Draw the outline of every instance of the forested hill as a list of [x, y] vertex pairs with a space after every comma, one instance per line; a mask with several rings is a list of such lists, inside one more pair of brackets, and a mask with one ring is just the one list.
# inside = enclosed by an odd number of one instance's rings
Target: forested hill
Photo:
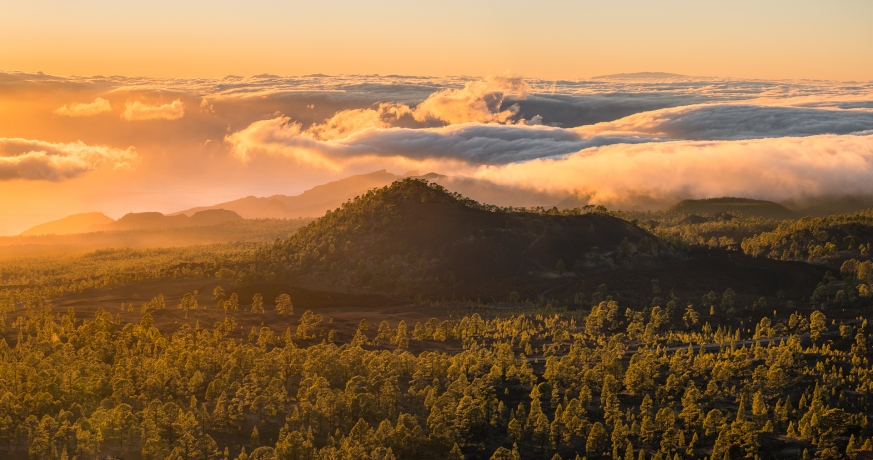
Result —
[[805, 217], [795, 222], [786, 223], [769, 232], [765, 232], [743, 240], [742, 249], [748, 254], [784, 260], [801, 260], [838, 266], [844, 260], [855, 258], [862, 260], [870, 260], [873, 241], [873, 208], [853, 214], [838, 214], [823, 218]]
[[432, 292], [465, 283], [548, 272], [592, 270], [605, 265], [627, 266], [646, 258], [635, 255], [638, 249], [649, 256], [658, 253], [658, 241], [650, 233], [626, 221], [601, 213], [580, 214], [579, 210], [570, 211], [524, 212], [481, 204], [421, 179], [406, 179], [356, 198], [311, 224], [263, 254], [260, 268], [270, 270], [280, 279], [295, 279], [311, 283], [378, 292], [409, 294]]
[[757, 217], [781, 219], [789, 219], [799, 217], [796, 213], [782, 205], [770, 201], [731, 197], [690, 200], [684, 200], [671, 207], [667, 212], [669, 213], [703, 215], [714, 215], [720, 213], [739, 213], [746, 217]]

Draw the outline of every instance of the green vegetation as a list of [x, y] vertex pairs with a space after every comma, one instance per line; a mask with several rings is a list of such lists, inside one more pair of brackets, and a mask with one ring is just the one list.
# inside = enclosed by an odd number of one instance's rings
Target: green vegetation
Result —
[[[797, 457], [804, 449], [824, 459], [872, 451], [868, 393], [873, 389], [868, 356], [870, 332], [865, 320], [834, 326], [821, 311], [780, 318], [763, 317], [750, 332], [712, 324], [690, 304], [679, 319], [658, 306], [636, 310], [608, 300], [595, 304], [586, 314], [555, 305], [517, 307], [528, 313], [507, 312], [502, 305], [458, 305], [478, 312], [447, 319], [433, 318], [412, 328], [382, 320], [375, 333], [362, 320], [355, 331], [337, 331], [316, 312], [306, 311], [285, 330], [264, 326], [238, 338], [236, 316], [228, 316], [209, 328], [185, 323], [173, 333], [160, 330], [148, 312], [137, 322], [125, 322], [100, 309], [93, 318], [79, 318], [73, 308], [61, 316], [37, 300], [17, 309], [5, 303], [3, 312], [17, 317], [9, 329], [15, 339], [0, 342], [0, 450], [36, 458], [92, 458], [95, 454], [140, 455], [145, 459], [498, 458], [681, 458]], [[196, 301], [187, 294], [182, 303], [196, 310]]]
[[[531, 272], [561, 272], [571, 267], [577, 270], [630, 266], [640, 261], [638, 257], [669, 257], [682, 251], [683, 247], [664, 244], [644, 229], [595, 209], [559, 211], [555, 208], [534, 210], [488, 206], [446, 191], [443, 187], [418, 179], [405, 179], [384, 188], [372, 190], [307, 226], [291, 237], [258, 254], [256, 264], [265, 277], [324, 287], [340, 286], [361, 291], [393, 293], [410, 297], [422, 293], [432, 294], [460, 288], [466, 284]], [[644, 240], [648, 242], [646, 254], [636, 251], [633, 244]]]
[[[523, 459], [860, 458], [873, 455], [873, 427], [869, 422], [873, 384], [867, 318], [873, 302], [870, 213], [788, 221], [742, 214], [689, 216], [681, 213], [617, 213], [594, 207], [573, 210], [498, 208], [480, 204], [423, 181], [408, 179], [358, 197], [285, 239], [270, 237], [303, 222], [222, 223], [262, 229], [247, 241], [160, 249], [104, 249], [81, 255], [9, 259], [0, 266], [0, 454], [6, 458], [68, 460], [110, 455], [136, 459], [259, 460]], [[99, 308], [102, 297], [147, 279], [157, 287], [138, 308], [124, 298], [118, 312]], [[835, 269], [782, 261], [801, 260], [835, 265]], [[395, 298], [359, 292], [390, 293]]]
[[227, 270], [225, 266], [237, 267], [250, 260], [255, 250], [263, 245], [255, 243], [229, 243], [178, 248], [134, 249], [104, 249], [78, 256], [33, 257], [5, 260], [0, 266], [0, 299], [19, 301], [40, 297], [50, 299], [55, 298], [65, 293], [80, 292], [90, 289], [151, 279], [210, 276], [217, 274], [229, 277], [240, 273], [244, 279], [243, 270]]
[[849, 215], [843, 214], [820, 218], [805, 217], [797, 221], [782, 224], [772, 231], [759, 234], [744, 241], [742, 247], [746, 253], [754, 255], [763, 255], [770, 258], [785, 260], [799, 260], [817, 262], [835, 261], [852, 257], [870, 258], [871, 244], [873, 244], [873, 209]]

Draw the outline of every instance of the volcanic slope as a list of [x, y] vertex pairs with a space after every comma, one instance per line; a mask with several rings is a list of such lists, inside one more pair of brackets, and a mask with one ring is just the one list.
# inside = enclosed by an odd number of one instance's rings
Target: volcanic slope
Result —
[[637, 244], [649, 253], [657, 253], [657, 239], [646, 231], [628, 222], [605, 214], [563, 215], [554, 210], [550, 213], [513, 212], [493, 206], [481, 204], [421, 179], [405, 179], [383, 188], [369, 191], [314, 222], [283, 242], [279, 242], [263, 253], [260, 268], [269, 270], [278, 279], [294, 280], [311, 285], [398, 294], [429, 293], [464, 284], [522, 276], [555, 277], [559, 260], [568, 270], [587, 271], [639, 263], [646, 257], [631, 256]]

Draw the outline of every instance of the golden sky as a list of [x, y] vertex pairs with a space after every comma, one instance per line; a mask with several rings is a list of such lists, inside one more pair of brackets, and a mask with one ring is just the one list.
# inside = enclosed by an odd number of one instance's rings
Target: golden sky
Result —
[[472, 75], [483, 76], [507, 71], [540, 78], [573, 79], [624, 72], [659, 71], [693, 75], [743, 78], [873, 80], [873, 2], [866, 0], [787, 0], [713, 2], [696, 0], [636, 1], [433, 1], [379, 0], [367, 2], [324, 0], [315, 2], [190, 0], [184, 1], [35, 0], [0, 3], [0, 69], [44, 72], [59, 75], [133, 75], [175, 77], [214, 77], [268, 73], [283, 75], [334, 74]]

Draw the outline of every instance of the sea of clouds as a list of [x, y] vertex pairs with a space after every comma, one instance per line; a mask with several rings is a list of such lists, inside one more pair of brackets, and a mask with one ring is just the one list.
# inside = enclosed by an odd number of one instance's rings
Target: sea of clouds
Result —
[[[0, 180], [66, 180], [103, 168], [142, 168], [150, 174], [148, 156], [157, 151], [175, 153], [161, 157], [163, 171], [176, 162], [182, 171], [199, 161], [241, 171], [256, 170], [261, 174], [282, 174], [292, 181], [336, 178], [383, 168], [398, 172], [413, 169], [450, 175], [473, 197], [501, 204], [544, 204], [574, 195], [585, 201], [623, 207], [660, 207], [684, 198], [742, 196], [779, 201], [850, 195], [873, 196], [873, 82], [763, 81], [657, 75], [646, 78], [607, 77], [575, 81], [545, 81], [508, 74], [477, 78], [441, 78], [367, 75], [282, 77], [269, 75], [215, 79], [161, 79], [114, 77], [58, 77], [10, 72], [0, 74], [0, 98], [26, 105], [28, 95], [40, 95], [44, 109], [28, 106], [29, 118], [45, 112], [45, 131], [64, 138], [0, 137]], [[240, 171], [239, 182], [254, 180]]]

